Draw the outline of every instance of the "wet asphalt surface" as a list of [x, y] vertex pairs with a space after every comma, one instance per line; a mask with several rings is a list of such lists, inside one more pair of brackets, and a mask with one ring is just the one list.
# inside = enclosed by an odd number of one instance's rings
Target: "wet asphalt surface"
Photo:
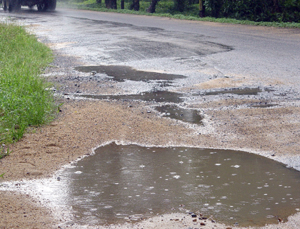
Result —
[[[70, 84], [65, 88], [60, 88], [61, 92], [95, 94], [91, 91], [85, 91], [80, 87], [80, 83], [88, 81], [101, 86], [104, 82], [111, 88], [115, 89], [98, 90], [96, 94], [137, 94], [155, 89], [159, 90], [178, 91], [214, 79], [224, 79], [243, 80], [242, 85], [253, 87], [271, 87], [274, 91], [270, 90], [259, 94], [259, 99], [264, 97], [297, 96], [299, 70], [300, 32], [296, 29], [280, 29], [234, 25], [211, 24], [207, 23], [172, 20], [172, 19], [92, 12], [60, 9], [52, 13], [41, 13], [34, 10], [23, 10], [17, 14], [0, 13], [4, 18], [9, 16], [25, 25], [30, 25], [29, 30], [33, 30], [43, 42], [48, 43], [51, 48], [64, 55], [64, 59], [56, 60], [59, 70], [67, 71], [68, 77], [62, 84]], [[143, 71], [156, 72], [152, 74], [170, 74], [169, 81], [164, 77], [154, 75], [146, 80], [140, 79], [138, 74]], [[132, 77], [117, 75], [122, 71], [131, 75], [130, 69], [141, 71]], [[194, 95], [208, 92], [193, 89], [188, 90]], [[90, 69], [82, 66], [95, 66]], [[114, 69], [108, 70], [109, 65]]]
[[[299, 90], [300, 60], [300, 29], [281, 29], [184, 21], [162, 18], [60, 9], [52, 13], [41, 13], [34, 10], [23, 9], [17, 14], [10, 14], [0, 11], [0, 18], [4, 20], [8, 19], [26, 26], [28, 30], [36, 34], [40, 40], [54, 50], [56, 58], [51, 67], [46, 70], [45, 77], [55, 83], [52, 91], [66, 98], [86, 98], [102, 99], [107, 101], [116, 100], [128, 101], [137, 100], [142, 102], [150, 112], [158, 112], [162, 116], [201, 126], [203, 117], [207, 117], [206, 113], [214, 109], [223, 110], [251, 108], [270, 109], [280, 107], [298, 107], [300, 99]], [[221, 100], [226, 101], [222, 106], [210, 107], [210, 105]], [[209, 104], [206, 106], [198, 106], [203, 103]]]
[[[184, 87], [189, 93], [188, 98], [202, 93], [209, 95], [210, 91], [196, 89], [192, 86], [211, 80], [224, 79], [242, 80], [242, 90], [244, 86], [260, 88], [266, 93], [259, 93], [258, 99], [287, 96], [296, 97], [299, 87], [298, 80], [300, 69], [299, 60], [300, 46], [299, 41], [300, 31], [296, 29], [281, 29], [195, 22], [172, 20], [173, 19], [116, 14], [60, 9], [52, 13], [43, 13], [24, 9], [17, 14], [9, 14], [2, 11], [0, 15], [5, 18], [9, 16], [26, 26], [40, 37], [42, 41], [61, 54], [55, 64], [60, 68], [57, 73], [52, 71], [52, 75], [64, 74], [67, 70], [68, 78], [58, 79], [64, 86], [60, 87], [60, 92], [65, 93], [102, 94], [136, 94], [153, 90], [181, 91]], [[103, 82], [108, 88], [89, 91], [80, 88], [80, 84], [88, 81], [103, 87]], [[149, 71], [149, 77], [144, 75], [142, 71]], [[136, 70], [136, 75], [131, 73]], [[269, 87], [268, 91], [263, 89]]]
[[[184, 21], [161, 18], [116, 14], [60, 9], [51, 13], [41, 13], [34, 10], [23, 10], [17, 14], [0, 13], [5, 18], [9, 16], [27, 27], [39, 36], [39, 39], [46, 43], [59, 54], [54, 64], [57, 68], [45, 75], [62, 85], [55, 90], [61, 94], [76, 95], [101, 95], [116, 95], [122, 99], [123, 94], [133, 96], [156, 91], [163, 91], [184, 93], [184, 102], [191, 104], [206, 100], [213, 100], [222, 96], [243, 98], [249, 96], [260, 101], [255, 104], [246, 104], [250, 106], [270, 107], [283, 101], [298, 100], [300, 66], [299, 61], [300, 46], [299, 42], [300, 34], [299, 29], [281, 29]], [[238, 87], [225, 85], [205, 88], [198, 87], [200, 83], [218, 81], [238, 82]], [[258, 90], [259, 93], [248, 93], [249, 90]], [[174, 94], [173, 98], [182, 96], [182, 94]], [[175, 101], [161, 100], [166, 103]], [[67, 77], [56, 77], [63, 74]]]

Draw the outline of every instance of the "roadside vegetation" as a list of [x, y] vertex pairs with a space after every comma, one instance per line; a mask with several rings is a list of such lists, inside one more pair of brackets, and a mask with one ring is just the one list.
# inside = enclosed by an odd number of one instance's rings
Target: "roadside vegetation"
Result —
[[28, 127], [36, 127], [51, 121], [54, 117], [56, 109], [53, 93], [46, 89], [51, 86], [44, 79], [40, 77], [42, 71], [53, 59], [52, 53], [50, 49], [37, 41], [36, 37], [30, 35], [20, 26], [4, 23], [0, 23], [0, 159], [9, 154], [9, 144], [18, 140], [22, 137]]
[[[216, 22], [224, 23], [241, 24], [268, 26], [281, 27], [300, 28], [300, 1], [294, 0], [211, 0], [202, 0], [203, 10], [203, 17], [199, 17], [199, 0], [117, 0], [60, 0], [59, 5], [82, 9], [92, 10], [106, 12], [114, 12], [130, 14], [151, 15], [179, 19]], [[115, 1], [115, 5], [110, 2]], [[154, 5], [154, 10], [150, 9]]]

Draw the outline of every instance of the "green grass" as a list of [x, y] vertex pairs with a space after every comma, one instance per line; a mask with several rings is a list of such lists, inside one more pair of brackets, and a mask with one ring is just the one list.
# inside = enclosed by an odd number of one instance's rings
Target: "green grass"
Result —
[[[21, 138], [29, 126], [38, 126], [44, 124], [53, 119], [55, 108], [55, 104], [53, 95], [50, 91], [46, 89], [50, 86], [40, 75], [42, 71], [53, 59], [52, 53], [50, 49], [37, 41], [36, 37], [27, 33], [21, 26], [11, 25], [4, 23], [0, 23], [0, 145], [0, 151], [4, 148], [1, 145], [14, 142]], [[2, 152], [1, 156], [7, 156]]]
[[[174, 6], [173, 2], [167, 1], [162, 0], [158, 2], [156, 9], [156, 13], [151, 14], [146, 12], [146, 9], [149, 7], [150, 3], [149, 1], [140, 1], [140, 10], [138, 11], [129, 10], [129, 6], [132, 1], [125, 2], [125, 9], [120, 9], [120, 0], [117, 1], [117, 10], [107, 9], [104, 3], [96, 3], [96, 0], [89, 0], [77, 2], [74, 0], [59, 2], [59, 7], [68, 7], [89, 10], [105, 12], [114, 12], [128, 14], [134, 14], [152, 16], [166, 17], [171, 18], [185, 20], [204, 21], [221, 23], [238, 24], [248, 25], [263, 26], [275, 27], [294, 28], [300, 28], [300, 23], [288, 22], [257, 22], [246, 20], [240, 20], [228, 18], [216, 18], [210, 17], [198, 18], [198, 4], [193, 5], [189, 6], [188, 10], [182, 13], [174, 11]], [[104, 2], [104, 0], [101, 1]]]

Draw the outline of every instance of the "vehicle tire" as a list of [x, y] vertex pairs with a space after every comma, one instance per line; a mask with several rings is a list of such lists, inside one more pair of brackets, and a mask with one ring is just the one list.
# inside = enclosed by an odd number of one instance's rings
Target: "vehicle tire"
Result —
[[48, 5], [45, 1], [44, 3], [38, 4], [37, 5], [38, 11], [43, 12], [47, 10], [48, 9]]
[[9, 0], [8, 9], [9, 12], [16, 11], [20, 10], [21, 8], [21, 4], [19, 0]]
[[14, 10], [14, 1], [10, 0], [8, 6], [8, 11], [11, 12]]
[[54, 11], [56, 8], [56, 4], [57, 0], [48, 0], [47, 4], [48, 6], [47, 10], [52, 11]]
[[7, 1], [6, 0], [2, 0], [2, 6], [4, 11], [7, 11]]

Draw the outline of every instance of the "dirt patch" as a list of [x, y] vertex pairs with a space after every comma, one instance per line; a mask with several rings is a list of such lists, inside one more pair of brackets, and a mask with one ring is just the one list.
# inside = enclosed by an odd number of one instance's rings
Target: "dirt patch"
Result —
[[238, 87], [242, 86], [245, 82], [245, 80], [244, 79], [228, 78], [217, 78], [206, 82], [204, 82], [200, 84], [194, 85], [194, 88], [205, 89], [210, 89], [223, 88], [234, 87]]
[[17, 193], [8, 191], [2, 192], [0, 192], [1, 197], [0, 212], [1, 217], [0, 218], [0, 228], [44, 228], [51, 228], [53, 224], [53, 220], [51, 216], [51, 210], [44, 207], [34, 199], [28, 195], [21, 195]]

